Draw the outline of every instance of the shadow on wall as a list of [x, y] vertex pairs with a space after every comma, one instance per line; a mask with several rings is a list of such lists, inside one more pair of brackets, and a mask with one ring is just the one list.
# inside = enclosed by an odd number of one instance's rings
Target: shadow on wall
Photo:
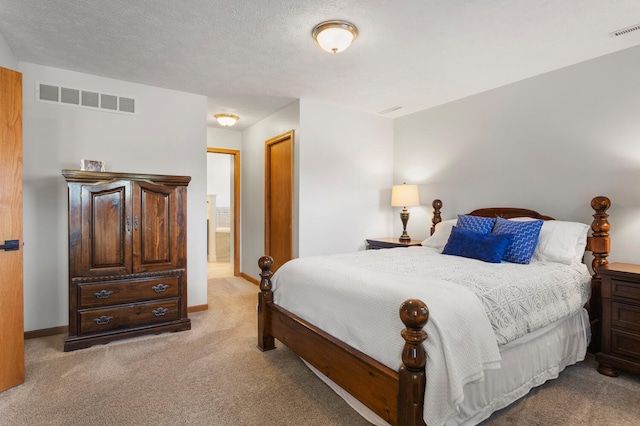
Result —
[[68, 324], [68, 201], [67, 186], [62, 175], [23, 181], [24, 251], [24, 291], [25, 313], [25, 331], [46, 328]]

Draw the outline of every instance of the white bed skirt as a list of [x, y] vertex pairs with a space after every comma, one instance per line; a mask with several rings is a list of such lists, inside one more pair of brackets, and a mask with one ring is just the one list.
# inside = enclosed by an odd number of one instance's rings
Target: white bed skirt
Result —
[[[587, 311], [583, 309], [572, 316], [536, 331], [500, 348], [502, 360], [500, 369], [485, 371], [485, 381], [466, 384], [464, 390], [465, 399], [458, 410], [458, 414], [447, 421], [446, 425], [475, 425], [488, 418], [492, 413], [505, 407], [525, 395], [533, 388], [542, 384], [548, 380], [556, 378], [565, 367], [584, 360], [590, 337], [590, 325]], [[313, 367], [307, 363], [308, 367], [363, 417], [374, 425], [387, 426], [388, 423]]]

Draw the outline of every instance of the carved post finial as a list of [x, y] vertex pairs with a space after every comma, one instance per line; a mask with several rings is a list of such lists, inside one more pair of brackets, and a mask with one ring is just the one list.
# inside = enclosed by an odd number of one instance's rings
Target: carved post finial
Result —
[[260, 284], [260, 288], [263, 292], [266, 291], [271, 291], [271, 277], [273, 274], [270, 270], [274, 263], [273, 257], [268, 256], [262, 256], [259, 260], [258, 265], [261, 270], [260, 276], [261, 278]]
[[426, 352], [422, 344], [428, 337], [423, 328], [428, 322], [429, 310], [423, 302], [417, 299], [409, 299], [400, 306], [400, 318], [406, 327], [401, 333], [405, 343], [402, 353], [402, 365], [399, 371], [398, 415], [397, 424], [415, 426], [424, 425], [423, 417], [424, 397], [426, 378], [425, 368], [426, 364]]
[[273, 259], [269, 256], [264, 256], [259, 259], [258, 264], [261, 270], [260, 277], [261, 277], [260, 286], [260, 291], [258, 299], [258, 347], [263, 351], [274, 349], [275, 347], [274, 337], [270, 334], [271, 326], [271, 319], [268, 306], [272, 302], [273, 298], [271, 277], [272, 273], [270, 270], [274, 263]]
[[592, 199], [591, 206], [595, 212], [593, 215], [594, 220], [591, 225], [592, 233], [594, 243], [592, 249], [592, 253], [594, 257], [592, 263], [592, 267], [595, 279], [600, 277], [597, 272], [597, 268], [608, 264], [607, 258], [609, 254], [609, 237], [610, 225], [607, 219], [609, 215], [605, 212], [611, 207], [611, 202], [608, 197], [599, 196]]
[[435, 199], [432, 203], [433, 210], [433, 214], [431, 232], [432, 236], [435, 231], [435, 226], [442, 221], [441, 214], [441, 209], [443, 205], [441, 200], [437, 199]]

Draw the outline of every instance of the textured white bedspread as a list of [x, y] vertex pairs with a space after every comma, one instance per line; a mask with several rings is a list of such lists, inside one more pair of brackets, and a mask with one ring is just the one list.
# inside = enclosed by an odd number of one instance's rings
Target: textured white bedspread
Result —
[[[516, 265], [508, 264], [487, 264], [475, 260], [439, 254], [436, 250], [424, 247], [372, 250], [338, 255], [295, 259], [282, 266], [273, 278], [274, 302], [395, 370], [400, 367], [403, 341], [399, 331], [404, 327], [398, 316], [399, 305], [408, 298], [423, 299], [430, 311], [430, 318], [425, 329], [429, 336], [425, 343], [427, 354], [427, 383], [425, 399], [425, 421], [431, 425], [440, 425], [453, 415], [463, 398], [463, 385], [483, 379], [485, 370], [499, 367], [500, 356], [497, 342], [512, 340], [532, 329], [541, 327], [580, 309], [588, 297], [589, 275], [586, 268], [549, 264]], [[518, 290], [506, 286], [522, 279], [529, 283]], [[539, 291], [530, 290], [538, 282], [550, 282]], [[564, 276], [564, 286], [557, 281], [557, 267]], [[562, 306], [545, 311], [548, 304]], [[510, 307], [514, 300], [517, 308]], [[557, 286], [567, 288], [558, 291]]]

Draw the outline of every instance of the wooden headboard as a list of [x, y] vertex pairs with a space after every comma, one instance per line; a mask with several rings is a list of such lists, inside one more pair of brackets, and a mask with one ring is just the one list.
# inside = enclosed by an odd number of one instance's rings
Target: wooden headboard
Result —
[[[609, 215], [605, 212], [610, 208], [611, 202], [607, 197], [599, 196], [592, 199], [591, 206], [594, 211], [592, 224], [591, 225], [592, 235], [587, 237], [586, 251], [592, 252], [594, 258], [592, 262], [592, 268], [594, 276], [599, 278], [596, 271], [597, 268], [607, 264], [610, 247], [610, 241], [609, 237], [610, 225], [607, 219]], [[545, 220], [554, 220], [554, 218], [549, 216], [543, 215], [533, 210], [523, 208], [501, 207], [485, 208], [477, 209], [469, 213], [470, 215], [486, 217], [501, 217], [506, 219], [520, 217], [528, 217]], [[443, 205], [441, 200], [437, 199], [432, 202], [433, 212], [431, 235], [435, 230], [435, 226], [442, 221], [441, 214], [441, 209]]]
[[[601, 301], [601, 278], [596, 271], [598, 267], [608, 264], [607, 258], [610, 250], [610, 240], [609, 235], [610, 227], [607, 211], [611, 205], [610, 199], [603, 196], [597, 196], [591, 200], [591, 207], [594, 211], [593, 218], [591, 225], [592, 235], [587, 237], [586, 252], [591, 252], [593, 256], [591, 264], [592, 270], [591, 297], [586, 306], [590, 317], [592, 332], [592, 340], [588, 351], [593, 352], [599, 351], [600, 341]], [[544, 215], [530, 209], [493, 207], [477, 209], [468, 214], [485, 217], [501, 217], [506, 219], [518, 217], [530, 217], [545, 220], [555, 220], [551, 217]], [[437, 199], [432, 202], [433, 212], [431, 234], [433, 234], [436, 225], [442, 221], [441, 216], [442, 201]]]

